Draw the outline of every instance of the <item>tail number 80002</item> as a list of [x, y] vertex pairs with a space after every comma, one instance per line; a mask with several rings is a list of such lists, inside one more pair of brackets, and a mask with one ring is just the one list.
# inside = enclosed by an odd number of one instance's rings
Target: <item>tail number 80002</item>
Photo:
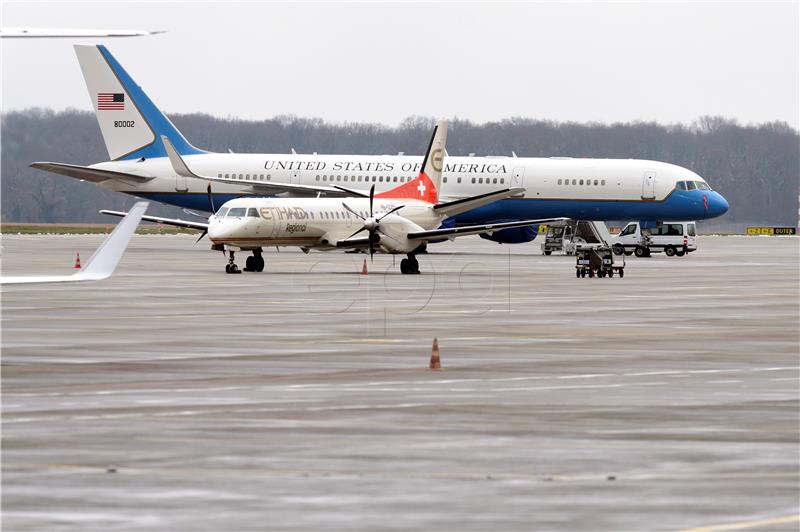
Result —
[[135, 127], [135, 121], [133, 120], [126, 120], [122, 121], [114, 121], [114, 127], [117, 128], [131, 128]]

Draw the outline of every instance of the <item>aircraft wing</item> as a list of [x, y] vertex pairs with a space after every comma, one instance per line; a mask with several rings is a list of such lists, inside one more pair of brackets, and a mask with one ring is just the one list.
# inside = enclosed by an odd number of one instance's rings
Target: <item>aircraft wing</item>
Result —
[[354, 192], [340, 187], [307, 185], [273, 182], [257, 182], [235, 178], [222, 178], [214, 176], [205, 176], [197, 174], [191, 170], [167, 137], [162, 135], [161, 139], [174, 170], [180, 176], [197, 178], [212, 182], [241, 185], [249, 187], [255, 192], [261, 194], [292, 193], [296, 195], [309, 196], [323, 195], [341, 197], [353, 196]]
[[99, 183], [111, 179], [127, 180], [136, 183], [144, 183], [154, 178], [156, 176], [142, 176], [128, 173], [106, 170], [84, 166], [61, 163], [49, 162], [34, 162], [29, 166], [39, 169], [83, 180]]
[[460, 236], [464, 236], [485, 233], [491, 233], [505, 229], [535, 225], [557, 221], [561, 221], [568, 220], [568, 218], [551, 218], [547, 219], [539, 219], [479, 225], [466, 226], [409, 233], [406, 237], [410, 240], [433, 240], [443, 238], [454, 238]]
[[0, 31], [0, 38], [56, 38], [101, 37], [124, 37], [145, 36], [159, 34], [165, 32], [163, 30], [159, 31], [115, 29], [69, 29], [59, 28], [55, 29], [43, 28], [2, 28]]
[[[194, 229], [205, 231], [208, 229], [208, 223], [196, 222], [186, 220], [165, 218], [163, 217], [152, 216], [146, 215], [148, 216], [142, 216], [142, 220], [152, 222], [179, 227]], [[119, 217], [123, 217], [130, 213], [107, 210], [100, 210], [100, 213]]]
[[433, 208], [435, 212], [448, 216], [453, 216], [502, 199], [514, 196], [521, 195], [526, 190], [523, 188], [510, 188], [469, 197], [435, 205]]
[[336, 248], [344, 248], [346, 249], [351, 248], [356, 249], [361, 248], [365, 248], [369, 246], [369, 237], [360, 237], [358, 238], [350, 238], [342, 240], [336, 242]]
[[139, 224], [149, 204], [148, 202], [137, 202], [119, 223], [108, 237], [103, 241], [82, 270], [71, 275], [43, 276], [0, 277], [0, 284], [20, 284], [43, 283], [65, 282], [99, 280], [110, 277], [113, 273], [129, 243], [131, 238]]

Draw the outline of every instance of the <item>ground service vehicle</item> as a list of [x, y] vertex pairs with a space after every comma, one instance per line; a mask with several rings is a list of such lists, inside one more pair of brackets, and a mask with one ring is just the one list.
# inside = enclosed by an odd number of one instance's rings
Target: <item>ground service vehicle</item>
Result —
[[696, 224], [692, 221], [685, 222], [659, 222], [655, 226], [642, 228], [638, 222], [631, 222], [617, 235], [611, 238], [610, 244], [616, 255], [629, 255], [633, 254], [639, 257], [649, 256], [653, 252], [663, 252], [668, 256], [682, 256], [697, 249], [696, 238]]

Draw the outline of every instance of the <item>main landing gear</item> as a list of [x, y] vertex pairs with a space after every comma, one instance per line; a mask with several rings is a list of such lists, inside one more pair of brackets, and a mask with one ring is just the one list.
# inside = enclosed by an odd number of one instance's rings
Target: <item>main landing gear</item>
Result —
[[418, 274], [420, 273], [418, 260], [416, 258], [414, 254], [408, 254], [408, 258], [401, 259], [400, 268], [402, 274]]
[[258, 250], [253, 250], [252, 255], [246, 259], [246, 263], [244, 271], [249, 272], [262, 272], [264, 268], [265, 264], [261, 249], [256, 249]]
[[[248, 272], [262, 272], [264, 268], [265, 264], [261, 249], [252, 250], [252, 256], [247, 257], [245, 267], [243, 271]], [[235, 263], [235, 252], [232, 250], [228, 250], [229, 258], [225, 268], [226, 273], [231, 274], [240, 274], [242, 272]]]

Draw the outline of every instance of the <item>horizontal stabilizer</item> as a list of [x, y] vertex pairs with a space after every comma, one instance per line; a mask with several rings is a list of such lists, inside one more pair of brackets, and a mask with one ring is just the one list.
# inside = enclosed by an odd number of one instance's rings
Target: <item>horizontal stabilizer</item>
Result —
[[79, 179], [97, 183], [115, 179], [137, 183], [145, 183], [153, 179], [156, 176], [144, 176], [121, 172], [100, 169], [91, 167], [61, 163], [49, 162], [35, 162], [30, 165], [31, 167]]

